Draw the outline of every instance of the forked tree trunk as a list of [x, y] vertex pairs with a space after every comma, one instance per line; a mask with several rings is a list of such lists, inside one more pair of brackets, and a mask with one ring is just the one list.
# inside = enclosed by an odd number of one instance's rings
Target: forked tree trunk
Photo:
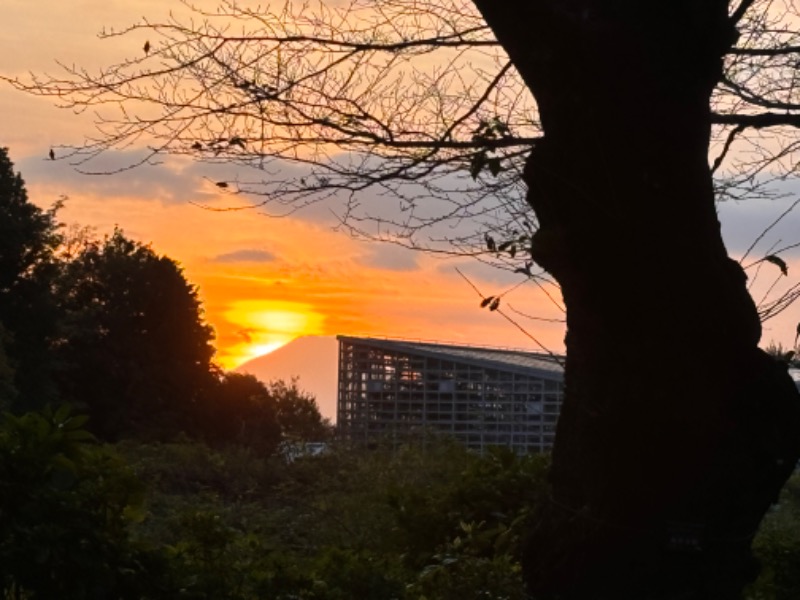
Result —
[[711, 92], [721, 76], [722, 55], [736, 39], [725, 0], [531, 0], [517, 8], [492, 0], [475, 1], [537, 100], [544, 137], [532, 151], [525, 174], [531, 204], [541, 224], [533, 242], [533, 257], [559, 281], [567, 308], [566, 397], [558, 427], [552, 467], [553, 501], [549, 514], [538, 522], [525, 559], [528, 583], [537, 596], [593, 600], [635, 598], [735, 598], [756, 572], [748, 550], [757, 526], [800, 455], [800, 398], [786, 371], [757, 348], [761, 327], [740, 266], [728, 257], [720, 234], [708, 161]]

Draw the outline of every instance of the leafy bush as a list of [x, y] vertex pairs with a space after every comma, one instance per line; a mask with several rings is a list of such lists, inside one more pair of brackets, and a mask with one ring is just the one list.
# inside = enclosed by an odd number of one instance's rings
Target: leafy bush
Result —
[[788, 482], [783, 491], [779, 502], [766, 517], [754, 542], [754, 552], [762, 564], [762, 572], [759, 578], [751, 587], [747, 596], [748, 600], [795, 600], [800, 597], [800, 472], [796, 472]]
[[[523, 598], [518, 558], [520, 531], [532, 502], [538, 501], [544, 487], [545, 458], [521, 457], [499, 450], [482, 458], [453, 443], [416, 440], [397, 448], [379, 446], [372, 449], [333, 444], [323, 455], [302, 457], [290, 463], [257, 457], [241, 448], [210, 449], [198, 443], [143, 445], [130, 442], [121, 446], [136, 473], [148, 485], [147, 518], [132, 527], [135, 540], [152, 545], [160, 542], [168, 557], [170, 584], [183, 598], [310, 600], [445, 598], [448, 589], [471, 589], [475, 598]], [[467, 582], [459, 588], [455, 580]]]
[[[4, 413], [0, 427], [0, 583], [5, 600], [120, 598], [142, 600], [180, 599], [193, 600], [350, 600], [525, 600], [526, 596], [519, 559], [525, 531], [529, 531], [547, 497], [547, 456], [520, 457], [501, 448], [478, 457], [453, 442], [410, 439], [400, 446], [351, 447], [332, 443], [328, 452], [289, 462], [257, 454], [250, 447], [233, 445], [212, 448], [184, 437], [172, 443], [121, 442], [114, 447], [99, 445], [84, 428], [85, 419], [64, 408], [17, 416]], [[761, 529], [754, 547], [764, 567], [761, 578], [748, 591], [747, 600], [788, 600], [800, 597], [800, 475], [795, 475]]]
[[[62, 598], [79, 600], [85, 598], [141, 598], [157, 589], [158, 557], [129, 542], [127, 525], [142, 516], [143, 488], [121, 458], [111, 449], [95, 444], [92, 436], [83, 428], [85, 417], [72, 415], [68, 406], [57, 409], [17, 416], [4, 412], [0, 426], [0, 583], [5, 598]], [[148, 576], [142, 576], [146, 564], [153, 570]]]

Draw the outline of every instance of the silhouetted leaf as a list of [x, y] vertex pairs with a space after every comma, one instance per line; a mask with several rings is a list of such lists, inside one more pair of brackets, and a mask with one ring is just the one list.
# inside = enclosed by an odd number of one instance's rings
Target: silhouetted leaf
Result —
[[478, 127], [473, 131], [473, 139], [480, 136], [489, 126], [488, 122], [482, 119], [479, 123]]
[[766, 261], [776, 265], [780, 268], [782, 274], [786, 276], [788, 275], [788, 267], [785, 261], [779, 257], [775, 255], [769, 255], [764, 258], [765, 262]]
[[497, 177], [501, 170], [501, 164], [499, 158], [495, 157], [488, 160], [487, 165], [491, 174], [496, 177]]
[[532, 276], [531, 269], [533, 265], [533, 262], [529, 261], [527, 262], [526, 262], [524, 267], [520, 267], [514, 270], [515, 273], [520, 273], [524, 274], [529, 277], [531, 277]]
[[71, 411], [71, 406], [65, 403], [60, 405], [53, 415], [53, 420], [56, 425], [60, 425], [64, 423], [68, 418]]
[[89, 415], [75, 415], [77, 416], [72, 416], [64, 422], [63, 427], [67, 430], [74, 430], [82, 428], [86, 424], [89, 419]]
[[507, 136], [510, 132], [508, 125], [500, 120], [499, 118], [495, 118], [495, 130], [503, 136]]
[[150, 48], [151, 48], [150, 43], [149, 41], [146, 41], [143, 47], [143, 50], [146, 55], [149, 54]]
[[486, 164], [486, 152], [480, 152], [473, 155], [470, 161], [470, 168], [469, 172], [474, 181], [478, 176]]
[[490, 311], [494, 311], [497, 310], [500, 304], [500, 298], [498, 297], [493, 300], [489, 306]]
[[490, 296], [483, 299], [482, 300], [480, 304], [481, 308], [484, 308], [491, 303], [494, 298], [494, 296]]

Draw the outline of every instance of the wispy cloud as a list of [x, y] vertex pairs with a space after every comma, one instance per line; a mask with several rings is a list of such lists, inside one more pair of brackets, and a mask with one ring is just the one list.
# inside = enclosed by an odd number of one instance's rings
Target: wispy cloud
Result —
[[277, 257], [272, 253], [264, 250], [256, 249], [243, 249], [235, 251], [221, 254], [211, 259], [212, 262], [221, 263], [264, 263], [273, 261]]

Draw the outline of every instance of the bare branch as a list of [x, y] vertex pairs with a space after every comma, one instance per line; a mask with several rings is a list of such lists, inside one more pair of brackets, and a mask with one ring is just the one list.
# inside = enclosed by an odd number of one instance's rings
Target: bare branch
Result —
[[[9, 81], [28, 93], [56, 99], [65, 108], [96, 113], [97, 133], [78, 146], [58, 146], [59, 153], [84, 172], [107, 173], [109, 168], [95, 166], [105, 153], [138, 148], [142, 151], [119, 170], [176, 156], [238, 168], [227, 189], [237, 202], [225, 209], [260, 209], [282, 216], [326, 200], [352, 235], [382, 239], [428, 251], [471, 256], [511, 271], [525, 269], [530, 257], [521, 243], [519, 254], [487, 253], [482, 242], [487, 231], [502, 241], [537, 230], [520, 177], [525, 157], [541, 136], [537, 105], [471, 1], [352, 0], [302, 9], [291, 2], [276, 10], [249, 8], [231, 0], [220, 0], [219, 11], [207, 12], [184, 2], [193, 17], [141, 22], [126, 29], [102, 33], [107, 39], [146, 33], [150, 51], [94, 73], [62, 63], [62, 74]], [[800, 148], [800, 92], [796, 85], [799, 40], [792, 11], [767, 10], [768, 0], [742, 0], [729, 16], [742, 35], [725, 57], [725, 76], [714, 94], [712, 116], [718, 153], [711, 166], [720, 197], [737, 198], [769, 194], [768, 182], [794, 174]], [[771, 129], [781, 131], [780, 144], [770, 137]], [[538, 285], [543, 281], [541, 272], [531, 279]]]
[[741, 133], [745, 129], [744, 125], [739, 124], [730, 131], [726, 139], [722, 150], [718, 156], [714, 161], [711, 168], [711, 174], [715, 173], [725, 158], [729, 150], [737, 135]]
[[728, 50], [728, 54], [734, 55], [760, 57], [774, 57], [783, 56], [800, 53], [800, 46], [786, 46], [782, 47], [760, 48], [752, 48], [734, 47]]
[[[800, 204], [800, 198], [798, 198], [763, 230], [750, 245], [740, 260], [741, 265], [747, 257], [765, 236], [776, 226]], [[760, 262], [765, 259], [762, 259], [755, 262]], [[749, 267], [753, 265], [752, 264], [747, 266]]]
[[712, 123], [722, 125], [736, 125], [735, 129], [737, 134], [747, 128], [760, 129], [770, 127], [788, 126], [791, 127], [800, 127], [800, 114], [765, 112], [767, 113], [747, 114], [712, 114]]

